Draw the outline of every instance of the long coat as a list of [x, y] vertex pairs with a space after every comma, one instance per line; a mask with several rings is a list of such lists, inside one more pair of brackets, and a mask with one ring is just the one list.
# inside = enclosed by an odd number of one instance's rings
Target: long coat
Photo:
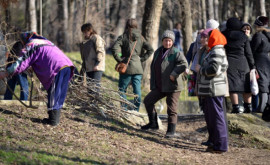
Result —
[[116, 61], [119, 62], [127, 63], [127, 62], [129, 58], [133, 47], [135, 43], [135, 41], [137, 41], [129, 63], [125, 74], [133, 75], [138, 74], [143, 74], [143, 71], [142, 62], [146, 61], [152, 54], [154, 51], [152, 47], [149, 42], [147, 42], [141, 34], [139, 30], [135, 29], [132, 29], [131, 36], [130, 38], [126, 32], [122, 35], [118, 37], [118, 38], [112, 47], [112, 53]]
[[268, 54], [270, 51], [270, 34], [269, 30], [265, 29], [261, 29], [256, 33], [255, 33], [252, 39], [251, 44], [252, 49], [255, 61], [256, 68], [259, 74], [260, 78], [258, 79], [259, 91], [264, 93], [268, 93], [269, 92], [270, 72], [270, 59]]
[[248, 37], [241, 31], [232, 31], [228, 30], [228, 31], [223, 32], [227, 40], [227, 45], [226, 43], [225, 48], [229, 65], [229, 67], [227, 71], [228, 80], [229, 84], [229, 91], [232, 92], [244, 92], [248, 93], [251, 92], [250, 87], [250, 79], [249, 74], [251, 69], [255, 68], [254, 63], [254, 61]]
[[[188, 66], [187, 61], [183, 53], [178, 50], [177, 48], [173, 47], [169, 50], [169, 51], [168, 55], [164, 58], [161, 64], [161, 71], [162, 91], [160, 92], [178, 92], [184, 89], [184, 78], [182, 74], [186, 70], [187, 66]], [[151, 64], [151, 69], [150, 88], [151, 90], [156, 89], [155, 67], [154, 68], [157, 59], [160, 54], [160, 51], [162, 51], [163, 47], [159, 47], [155, 52], [154, 55], [153, 60]], [[170, 79], [170, 75], [176, 77], [176, 81], [172, 82]]]

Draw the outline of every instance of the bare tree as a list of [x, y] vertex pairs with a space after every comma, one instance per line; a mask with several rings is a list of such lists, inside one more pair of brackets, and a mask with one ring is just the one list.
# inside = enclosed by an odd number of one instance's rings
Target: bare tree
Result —
[[214, 0], [214, 19], [218, 21], [219, 21], [219, 0]]
[[206, 26], [207, 19], [206, 12], [206, 0], [201, 0], [202, 6], [202, 27], [205, 28]]
[[208, 19], [214, 19], [214, 9], [213, 0], [208, 0], [208, 7], [206, 11], [208, 12]]
[[29, 29], [30, 28], [29, 30], [36, 32], [37, 32], [37, 23], [36, 8], [36, 4], [35, 6], [36, 0], [29, 0], [29, 12], [28, 10], [29, 14], [29, 27], [30, 25]]
[[230, 14], [229, 13], [229, 0], [223, 0], [222, 11], [222, 20], [227, 20]]
[[266, 16], [265, 4], [265, 0], [260, 0], [259, 3], [259, 10], [260, 8], [259, 12], [260, 10], [260, 15], [262, 16]]
[[68, 12], [68, 1], [64, 0], [63, 3], [63, 28], [65, 32], [64, 35], [64, 51], [70, 52], [71, 51], [70, 48], [70, 42], [69, 33], [67, 33], [68, 29], [69, 22], [68, 15], [69, 17]]
[[137, 14], [137, 12], [138, 0], [132, 0], [131, 9], [131, 18], [136, 18]]
[[[145, 11], [143, 16], [142, 27], [142, 34], [145, 38], [147, 41], [151, 42], [152, 47], [153, 45], [154, 50], [156, 50], [158, 46], [158, 39], [159, 41], [158, 34], [159, 26], [162, 8], [163, 4], [163, 0], [147, 0], [145, 6]], [[150, 65], [152, 60], [152, 56], [143, 64], [144, 70], [142, 85], [143, 87], [147, 87], [149, 90], [150, 72]]]
[[186, 54], [190, 45], [192, 42], [192, 25], [191, 10], [190, 1], [188, 0], [179, 0], [180, 4], [181, 4], [183, 9], [183, 13], [182, 18], [183, 16], [183, 21], [182, 25], [183, 25], [182, 29], [183, 33], [183, 42], [184, 54]]
[[243, 14], [243, 20], [244, 22], [248, 22], [250, 9], [250, 0], [242, 0], [243, 8], [244, 9]]

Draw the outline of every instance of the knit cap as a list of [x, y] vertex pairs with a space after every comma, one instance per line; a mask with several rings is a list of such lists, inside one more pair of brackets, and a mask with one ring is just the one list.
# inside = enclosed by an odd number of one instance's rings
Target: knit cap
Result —
[[214, 29], [210, 28], [207, 28], [209, 29], [205, 29], [201, 34], [201, 37], [207, 37], [209, 32]]
[[209, 28], [213, 29], [217, 29], [219, 27], [219, 23], [215, 20], [213, 19], [211, 19], [207, 21], [206, 25], [206, 29], [210, 29]]
[[166, 30], [166, 32], [165, 30], [162, 36], [162, 40], [165, 38], [170, 38], [174, 43], [175, 39], [175, 35], [174, 32], [170, 30]]
[[254, 24], [258, 26], [263, 26], [267, 25], [269, 20], [268, 17], [264, 16], [258, 16], [255, 21]]

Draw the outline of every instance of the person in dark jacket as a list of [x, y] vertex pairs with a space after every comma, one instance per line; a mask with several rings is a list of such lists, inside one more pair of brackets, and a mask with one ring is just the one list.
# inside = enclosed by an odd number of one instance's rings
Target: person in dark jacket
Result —
[[232, 113], [240, 113], [240, 107], [238, 101], [238, 93], [242, 93], [244, 100], [244, 113], [250, 113], [252, 110], [251, 99], [250, 76], [249, 78], [250, 70], [255, 68], [254, 61], [250, 45], [249, 39], [241, 29], [242, 24], [238, 18], [228, 18], [226, 25], [226, 29], [223, 33], [227, 39], [227, 43], [225, 46], [229, 67], [227, 71], [229, 86], [230, 97], [232, 104], [233, 108]]
[[[4, 96], [4, 100], [12, 100], [12, 92], [14, 92], [16, 85], [19, 84], [21, 89], [20, 96], [20, 100], [28, 100], [29, 90], [27, 76], [28, 75], [24, 72], [21, 73], [16, 75], [10, 78], [7, 83], [10, 88], [13, 91], [11, 91], [7, 88], [5, 93]], [[8, 67], [10, 66], [12, 62], [16, 61], [19, 56], [22, 49], [23, 49], [23, 45], [21, 41], [17, 41], [13, 46], [10, 52], [7, 62], [9, 63], [11, 63], [6, 66]]]
[[173, 31], [167, 30], [163, 33], [162, 40], [162, 46], [155, 51], [153, 60], [151, 64], [151, 68], [150, 87], [151, 91], [147, 95], [144, 100], [144, 102], [148, 115], [149, 123], [141, 127], [142, 130], [155, 129], [159, 129], [157, 118], [157, 113], [155, 107], [155, 103], [166, 96], [167, 109], [168, 119], [168, 126], [166, 134], [167, 138], [178, 136], [175, 132], [177, 121], [177, 113], [178, 101], [180, 93], [184, 86], [182, 74], [186, 71], [187, 67], [187, 62], [185, 56], [178, 49], [173, 46], [173, 44], [175, 37]]
[[201, 64], [196, 64], [196, 70], [198, 74], [197, 82], [198, 88], [198, 96], [204, 97], [203, 107], [205, 115], [205, 118], [208, 130], [210, 141], [213, 142], [213, 146], [209, 146], [206, 151], [220, 153], [228, 151], [228, 136], [226, 122], [226, 118], [224, 106], [224, 96], [226, 95], [227, 91], [226, 71], [228, 67], [228, 63], [224, 47], [227, 43], [226, 39], [219, 30], [215, 29], [209, 32], [208, 46], [207, 44], [206, 48], [208, 51]]
[[254, 22], [256, 32], [252, 38], [251, 45], [252, 50], [255, 61], [256, 68], [259, 75], [258, 83], [259, 87], [259, 105], [256, 111], [259, 112], [263, 112], [265, 108], [270, 108], [269, 103], [269, 97], [270, 77], [270, 59], [268, 54], [270, 51], [270, 30], [266, 28], [268, 24], [268, 17], [263, 16], [259, 16], [255, 21], [255, 24]]
[[[143, 71], [142, 62], [146, 61], [150, 57], [154, 51], [152, 47], [143, 37], [138, 29], [137, 21], [132, 18], [127, 20], [126, 24], [125, 31], [122, 35], [118, 37], [112, 48], [112, 53], [116, 61], [119, 63], [121, 62], [126, 63], [131, 55], [131, 58], [126, 71], [124, 74], [119, 74], [119, 80], [118, 87], [122, 97], [126, 100], [126, 96], [125, 94], [128, 86], [131, 81], [133, 89], [133, 93], [137, 95], [134, 99], [134, 103], [136, 107], [135, 110], [139, 111], [140, 106], [141, 102], [141, 82]], [[134, 50], [132, 56], [131, 53], [134, 46]]]

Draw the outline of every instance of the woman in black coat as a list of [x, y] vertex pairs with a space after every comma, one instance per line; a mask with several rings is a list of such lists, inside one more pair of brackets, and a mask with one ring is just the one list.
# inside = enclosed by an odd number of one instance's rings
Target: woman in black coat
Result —
[[259, 105], [256, 111], [259, 112], [263, 112], [265, 108], [265, 107], [270, 108], [269, 103], [267, 105], [267, 101], [270, 102], [269, 97], [270, 77], [270, 59], [268, 54], [270, 51], [270, 30], [265, 27], [268, 25], [268, 17], [263, 16], [259, 16], [255, 21], [254, 25], [255, 25], [256, 32], [253, 37], [251, 43], [252, 50], [255, 62], [256, 68], [258, 72], [259, 76], [258, 82], [259, 88]]
[[254, 62], [249, 40], [243, 31], [241, 31], [242, 24], [239, 19], [235, 18], [231, 18], [227, 20], [226, 26], [227, 28], [223, 33], [227, 40], [227, 45], [225, 45], [225, 48], [229, 65], [227, 72], [229, 87], [230, 97], [233, 107], [232, 113], [239, 113], [238, 93], [243, 93], [244, 103], [244, 113], [250, 113], [252, 110], [251, 99], [250, 78], [249, 74], [251, 69], [255, 69]]

